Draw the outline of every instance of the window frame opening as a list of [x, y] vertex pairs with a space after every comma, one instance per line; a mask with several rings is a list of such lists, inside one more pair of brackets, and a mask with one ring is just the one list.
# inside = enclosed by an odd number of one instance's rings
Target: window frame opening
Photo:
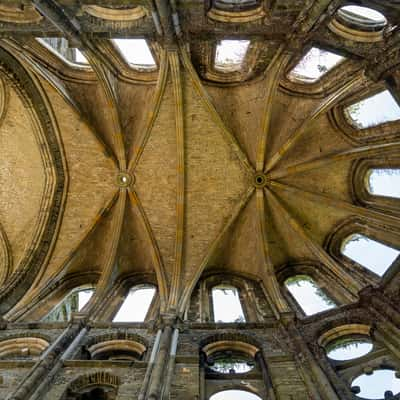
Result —
[[254, 357], [250, 357], [249, 354], [233, 349], [225, 349], [223, 350], [216, 351], [209, 355], [206, 360], [207, 368], [207, 372], [214, 374], [228, 375], [239, 374], [246, 374], [252, 371], [256, 368], [256, 363]]
[[[383, 89], [362, 98], [344, 107], [343, 110], [345, 121], [356, 130], [366, 130], [376, 128], [388, 124], [396, 123], [400, 121], [400, 106], [392, 95], [388, 89]], [[361, 112], [363, 106], [364, 108], [365, 115], [369, 117], [377, 110], [381, 110], [383, 106], [375, 101], [380, 97], [378, 96], [385, 96], [386, 100], [383, 100], [391, 104], [394, 108], [391, 116], [387, 116], [384, 120], [375, 122], [371, 121], [365, 122], [358, 120], [356, 114]]]
[[[394, 199], [400, 199], [400, 168], [382, 167], [373, 167], [368, 169], [365, 175], [364, 179], [365, 187], [369, 195], [374, 196], [386, 197]], [[397, 176], [398, 182], [389, 182], [389, 176]], [[387, 190], [387, 188], [398, 188], [398, 192], [394, 191]], [[378, 182], [378, 177], [381, 176], [384, 182]], [[376, 175], [375, 181], [376, 179], [375, 185], [371, 180]], [[385, 171], [398, 171], [391, 173], [385, 173]], [[380, 187], [374, 189], [374, 185]]]
[[[120, 304], [112, 319], [112, 323], [141, 323], [145, 322], [148, 317], [153, 304], [156, 299], [157, 291], [157, 286], [150, 284], [142, 284], [136, 285], [130, 287], [127, 291], [122, 302]], [[128, 319], [128, 316], [122, 318], [121, 314], [124, 314], [128, 312], [127, 310], [134, 301], [135, 293], [142, 291], [146, 291], [150, 290], [154, 293], [147, 299], [142, 299], [147, 306], [145, 311], [140, 313], [140, 318], [135, 316], [135, 319]]]
[[[240, 72], [242, 69], [249, 51], [251, 44], [251, 40], [247, 39], [229, 39], [227, 38], [218, 40], [215, 45], [214, 60], [213, 64], [215, 71], [225, 73]], [[228, 57], [232, 57], [236, 56], [233, 54], [234, 49], [229, 49], [229, 47], [234, 45], [234, 42], [244, 45], [244, 49], [239, 49], [239, 54], [235, 54], [241, 59], [235, 60], [234, 57], [230, 63]], [[223, 49], [222, 46], [224, 46], [223, 41], [227, 47], [227, 48]], [[222, 58], [219, 60], [220, 56]]]
[[[262, 400], [262, 398], [258, 395], [248, 390], [240, 389], [225, 389], [220, 391], [216, 392], [210, 396], [209, 400]], [[244, 393], [241, 396], [240, 393]], [[222, 396], [219, 395], [222, 394]]]
[[[341, 64], [347, 60], [346, 57], [340, 55], [336, 53], [322, 48], [318, 46], [313, 46], [306, 52], [302, 56], [292, 68], [288, 71], [286, 75], [289, 80], [297, 83], [308, 84], [313, 84], [317, 83], [323, 79], [327, 74], [331, 73], [334, 69], [338, 68]], [[319, 75], [314, 76], [314, 72], [313, 74], [308, 76], [300, 72], [296, 72], [296, 69], [301, 69], [303, 64], [305, 70], [307, 67], [307, 62], [315, 61], [311, 59], [313, 58], [325, 56], [332, 56], [332, 61], [329, 66], [324, 65], [319, 63], [316, 64], [316, 70], [319, 70]], [[315, 54], [320, 51], [319, 55]]]
[[[212, 318], [215, 323], [243, 323], [247, 322], [247, 320], [241, 297], [240, 290], [239, 288], [231, 284], [227, 283], [220, 283], [213, 286], [210, 291]], [[230, 290], [237, 293], [237, 295], [233, 294], [233, 296], [237, 298], [233, 300], [236, 302], [235, 308], [237, 308], [237, 318], [234, 320], [230, 319], [228, 320], [220, 319], [216, 320], [222, 313], [226, 313], [226, 308], [216, 305], [216, 299], [213, 292], [217, 290]], [[219, 311], [219, 307], [221, 310]]]
[[[374, 344], [370, 337], [363, 335], [355, 334], [338, 337], [330, 342], [325, 346], [325, 350], [327, 357], [335, 362], [343, 362], [355, 360], [359, 359], [371, 353], [374, 349]], [[333, 351], [336, 353], [332, 356]], [[354, 355], [350, 354], [354, 351]], [[358, 348], [360, 345], [362, 348]]]
[[[374, 238], [368, 236], [361, 232], [353, 232], [345, 237], [342, 241], [340, 247], [340, 252], [346, 259], [359, 265], [381, 278], [390, 270], [392, 265], [393, 265], [400, 255], [400, 250], [393, 247], [385, 243]], [[386, 265], [380, 267], [375, 265], [370, 264], [371, 258], [374, 255], [366, 252], [371, 249], [371, 243], [361, 251], [359, 255], [357, 255], [355, 259], [346, 253], [346, 248], [352, 243], [356, 242], [361, 240], [368, 242], [373, 242], [375, 247], [380, 249], [387, 248], [393, 251], [391, 258], [388, 253], [387, 261]], [[366, 263], [363, 263], [365, 257], [367, 257]], [[397, 254], [394, 258], [394, 252], [397, 252]]]
[[[76, 47], [70, 47], [68, 39], [61, 37], [36, 37], [36, 41], [37, 41], [48, 50], [55, 55], [60, 59], [69, 65], [75, 68], [86, 69], [91, 69], [90, 63], [80, 49]], [[51, 44], [51, 40], [60, 40], [60, 46], [65, 47], [65, 52], [61, 52], [60, 50], [55, 47], [55, 45]], [[80, 59], [81, 61], [77, 60]]]
[[[67, 293], [58, 304], [49, 311], [42, 319], [42, 321], [47, 322], [66, 322], [70, 320], [72, 313], [81, 312], [88, 303], [95, 292], [96, 288], [95, 285], [90, 284], [88, 285], [82, 285], [74, 288]], [[78, 306], [77, 310], [73, 310], [73, 304], [69, 310], [65, 302], [72, 296], [77, 293], [78, 295]], [[87, 299], [83, 299], [83, 303], [80, 307], [79, 302], [80, 302], [79, 293], [84, 292], [90, 292], [91, 292]], [[63, 313], [66, 319], [58, 319], [60, 314], [58, 313]], [[58, 312], [57, 319], [53, 319], [52, 314], [57, 315]], [[61, 310], [64, 304], [66, 308], [63, 310]]]
[[[392, 369], [388, 368], [377, 368], [372, 371], [372, 373], [363, 373], [354, 378], [351, 384], [351, 389], [353, 393], [355, 393], [358, 398], [365, 400], [379, 400], [384, 398], [387, 391], [393, 391], [393, 387], [381, 387], [382, 382], [366, 383], [366, 386], [362, 387], [360, 385], [360, 380], [363, 384], [365, 380], [366, 382], [377, 373], [384, 372], [389, 372], [393, 375], [392, 382], [396, 381], [395, 387], [396, 391], [392, 393], [397, 397], [400, 392], [400, 377], [397, 377], [398, 373]], [[366, 394], [364, 389], [366, 389], [370, 392]], [[385, 378], [378, 378], [379, 380]]]
[[[142, 37], [135, 37], [131, 38], [118, 38], [110, 39], [111, 44], [118, 53], [122, 58], [127, 65], [131, 68], [138, 71], [148, 72], [153, 71], [157, 69], [157, 63], [156, 58], [152, 51], [151, 47], [146, 39]], [[135, 46], [134, 42], [136, 42], [139, 47], [139, 52], [142, 52], [143, 59], [137, 60], [138, 62], [135, 62], [131, 55], [136, 52], [128, 46]], [[147, 57], [151, 57], [151, 62], [140, 62], [138, 61], [143, 61]], [[143, 43], [145, 46], [144, 48]]]
[[[336, 308], [339, 306], [338, 302], [318, 284], [312, 276], [305, 274], [299, 273], [288, 277], [284, 280], [283, 284], [291, 299], [295, 303], [296, 307], [301, 314], [307, 317]], [[294, 286], [296, 284], [300, 287], [300, 291], [304, 289], [299, 285], [299, 281], [307, 282], [312, 286], [315, 293], [311, 297], [319, 296], [320, 301], [325, 303], [325, 307], [315, 311], [311, 311], [310, 304], [314, 305], [310, 298], [306, 301], [312, 302], [307, 305], [301, 303], [304, 301], [299, 301], [293, 290], [290, 290], [287, 281], [293, 281], [290, 285]]]
[[[352, 28], [359, 30], [368, 32], [372, 31], [374, 32], [379, 31], [383, 29], [387, 26], [388, 22], [386, 16], [374, 8], [362, 6], [354, 4], [345, 4], [337, 10], [336, 14], [336, 18], [341, 22], [347, 25]], [[375, 18], [379, 16], [379, 19]]]

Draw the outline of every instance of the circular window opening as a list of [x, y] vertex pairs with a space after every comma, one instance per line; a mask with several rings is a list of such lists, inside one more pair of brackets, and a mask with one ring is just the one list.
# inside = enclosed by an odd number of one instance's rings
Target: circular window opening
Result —
[[208, 365], [212, 371], [224, 374], [242, 373], [246, 373], [250, 371], [254, 368], [255, 362], [246, 355], [229, 351], [215, 353], [210, 356], [208, 360]]
[[240, 390], [224, 390], [226, 391], [219, 392], [210, 397], [210, 400], [260, 400], [262, 399], [258, 396], [252, 393], [246, 391]]
[[346, 337], [334, 341], [327, 346], [327, 354], [330, 359], [337, 361], [345, 361], [355, 359], [363, 356], [369, 353], [373, 348], [373, 344], [367, 338]]
[[375, 400], [379, 400], [385, 398], [385, 392], [392, 392], [394, 396], [400, 393], [400, 379], [397, 378], [395, 372], [391, 370], [385, 369], [380, 370], [376, 370], [370, 375], [365, 374], [361, 375], [355, 379], [352, 383], [352, 391], [357, 394], [358, 397], [365, 399]]
[[341, 7], [338, 11], [337, 16], [340, 22], [344, 23], [355, 29], [367, 31], [380, 31], [387, 24], [387, 20], [385, 16], [379, 12], [375, 10], [370, 8], [352, 5]]

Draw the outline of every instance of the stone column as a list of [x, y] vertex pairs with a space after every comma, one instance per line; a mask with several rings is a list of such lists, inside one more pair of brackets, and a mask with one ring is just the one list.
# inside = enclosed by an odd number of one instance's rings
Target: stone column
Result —
[[327, 400], [346, 400], [342, 398], [339, 398], [337, 393], [333, 388], [329, 380], [314, 357], [307, 344], [301, 335], [299, 331], [293, 322], [289, 322], [286, 328], [288, 333], [292, 340], [294, 347], [294, 349], [299, 366], [303, 372], [307, 387], [313, 392], [313, 395], [320, 399]]
[[266, 388], [269, 400], [276, 400], [276, 395], [268, 368], [262, 353], [263, 352], [259, 351], [255, 354], [255, 360], [259, 366], [262, 373], [263, 378]]
[[29, 399], [33, 392], [48, 375], [50, 370], [52, 370], [61, 354], [70, 344], [78, 334], [81, 329], [81, 324], [71, 323], [50, 347], [44, 352], [25, 378], [18, 386], [14, 392], [8, 398], [8, 400], [25, 400]]
[[166, 324], [163, 330], [161, 337], [159, 350], [156, 356], [155, 363], [153, 369], [152, 375], [150, 381], [148, 395], [147, 400], [160, 400], [163, 387], [165, 369], [169, 358], [169, 353], [171, 342], [172, 330], [173, 330], [171, 321], [166, 321]]
[[147, 367], [143, 383], [138, 398], [138, 400], [144, 400], [146, 395], [147, 390], [150, 379], [154, 364], [157, 352], [159, 347], [162, 331], [163, 330], [159, 329], [156, 336], [153, 346], [149, 361]]
[[205, 370], [207, 357], [205, 353], [202, 351], [200, 352], [199, 363], [199, 391], [200, 399], [198, 400], [206, 400], [205, 381]]

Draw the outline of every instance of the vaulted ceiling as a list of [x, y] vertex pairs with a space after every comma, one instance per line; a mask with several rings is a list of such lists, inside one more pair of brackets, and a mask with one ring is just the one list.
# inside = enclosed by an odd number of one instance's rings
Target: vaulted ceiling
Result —
[[[137, 7], [137, 17], [128, 20], [122, 10], [129, 10], [127, 1], [14, 0], [0, 6], [0, 251], [2, 313], [14, 320], [46, 289], [77, 274], [97, 276], [96, 293], [92, 301], [94, 307], [116, 282], [128, 276], [146, 277], [158, 284], [162, 310], [183, 312], [192, 290], [204, 271], [221, 270], [248, 276], [263, 282], [277, 312], [288, 311], [276, 274], [283, 266], [299, 263], [317, 264], [334, 274], [348, 292], [348, 299], [355, 299], [362, 284], [328, 250], [329, 237], [339, 225], [355, 216], [374, 225], [399, 226], [398, 211], [366, 207], [354, 197], [352, 173], [356, 162], [368, 157], [382, 160], [399, 157], [399, 134], [368, 140], [355, 139], [345, 132], [336, 117], [344, 100], [387, 86], [395, 97], [400, 93], [397, 66], [400, 62], [400, 33], [396, 25], [379, 43], [346, 40], [328, 28], [336, 9], [345, 2], [336, 0], [294, 1], [277, 0], [260, 2], [254, 20], [237, 20], [242, 11], [223, 14], [225, 21], [209, 14], [213, 4], [202, 1], [129, 1], [129, 7]], [[290, 82], [286, 74], [313, 43], [343, 54], [347, 61], [313, 85]], [[143, 36], [150, 42], [157, 60], [156, 72], [131, 69], [110, 44], [107, 38]], [[224, 73], [213, 69], [214, 44], [223, 37], [252, 40], [251, 53], [240, 72]], [[65, 62], [35, 40], [39, 37], [65, 37], [87, 55], [91, 67], [80, 68]], [[400, 10], [394, 2], [387, 2], [386, 16], [394, 22]]]

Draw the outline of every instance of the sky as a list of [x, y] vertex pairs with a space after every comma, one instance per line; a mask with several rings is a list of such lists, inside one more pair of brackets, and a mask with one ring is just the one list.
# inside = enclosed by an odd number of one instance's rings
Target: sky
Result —
[[378, 22], [386, 22], [386, 19], [383, 14], [373, 9], [365, 7], [350, 5], [348, 6], [341, 7], [341, 10], [347, 11], [353, 13], [371, 20], [371, 21]]
[[215, 65], [223, 68], [224, 66], [235, 65], [240, 66], [243, 60], [248, 48], [250, 41], [248, 40], [221, 40], [218, 44], [216, 50]]
[[366, 375], [364, 374], [357, 378], [353, 381], [352, 386], [359, 386], [361, 390], [358, 396], [367, 399], [374, 399], [378, 400], [384, 398], [384, 392], [388, 390], [392, 391], [394, 395], [398, 394], [400, 391], [400, 379], [395, 378], [395, 372], [390, 370], [378, 370], [374, 371], [372, 375]]
[[294, 78], [303, 78], [310, 82], [313, 82], [317, 80], [321, 77], [327, 72], [344, 60], [345, 58], [341, 56], [331, 52], [317, 48], [318, 47], [312, 47], [303, 57], [295, 67], [291, 70], [290, 74]]
[[322, 297], [318, 295], [316, 287], [310, 281], [302, 280], [292, 284], [286, 286], [290, 292], [302, 308], [306, 315], [310, 315], [326, 310], [336, 307], [334, 306], [336, 305], [327, 303]]
[[366, 342], [363, 343], [359, 342], [353, 343], [347, 343], [345, 347], [338, 348], [330, 351], [327, 353], [328, 357], [334, 360], [340, 361], [344, 361], [349, 360], [360, 357], [367, 354], [371, 351], [373, 347], [372, 343]]
[[239, 318], [242, 318], [244, 322], [244, 316], [240, 301], [238, 292], [236, 288], [231, 288], [227, 287], [223, 289], [219, 289], [218, 287], [214, 287], [212, 291], [212, 295], [214, 308], [213, 307], [214, 315], [214, 320], [220, 322], [233, 322]]
[[380, 276], [382, 276], [400, 253], [399, 251], [367, 237], [359, 234], [350, 236], [356, 240], [349, 240], [342, 250], [343, 254], [369, 269], [371, 270]]
[[400, 107], [387, 89], [383, 91], [378, 93], [346, 108], [349, 115], [357, 124], [361, 128], [371, 127], [386, 122], [394, 121], [400, 119]]
[[155, 62], [150, 50], [145, 39], [113, 39], [113, 41], [119, 49], [128, 63], [135, 65], [148, 66], [154, 66]]
[[385, 169], [373, 169], [370, 174], [369, 179], [369, 185], [368, 189], [371, 194], [400, 198], [400, 169], [392, 169], [389, 168]]
[[262, 399], [258, 396], [249, 392], [236, 390], [229, 390], [221, 392], [220, 392], [212, 396], [211, 396], [210, 400], [260, 400]]
[[145, 318], [155, 293], [155, 288], [142, 288], [138, 289], [132, 288], [113, 320], [113, 322], [142, 322]]

